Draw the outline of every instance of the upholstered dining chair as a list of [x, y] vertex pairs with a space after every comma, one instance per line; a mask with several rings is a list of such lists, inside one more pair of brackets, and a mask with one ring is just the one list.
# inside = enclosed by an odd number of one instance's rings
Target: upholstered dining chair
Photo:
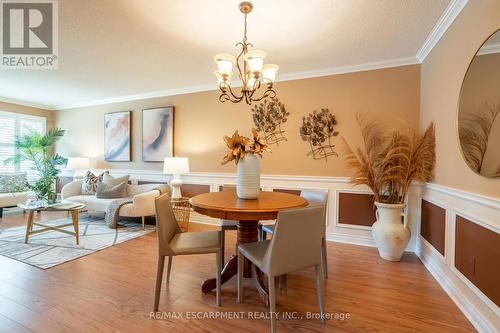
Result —
[[[326, 223], [327, 207], [328, 193], [323, 191], [315, 190], [302, 190], [300, 195], [308, 201], [309, 205], [323, 205], [324, 209], [323, 216], [323, 232], [321, 253], [324, 277], [327, 279], [328, 277], [327, 252], [326, 243]], [[269, 224], [267, 225], [260, 225], [259, 236], [259, 240], [265, 240], [268, 234], [273, 234], [275, 226], [274, 224]]]
[[[221, 219], [220, 221], [221, 235], [221, 245], [223, 250], [222, 255], [222, 262], [224, 265], [224, 259], [225, 239], [225, 235], [226, 231], [231, 230], [237, 230], [238, 221], [232, 220]], [[235, 191], [236, 189], [236, 185], [228, 184], [222, 186], [222, 191]]]
[[279, 211], [272, 239], [251, 243], [239, 244], [238, 249], [238, 303], [243, 302], [243, 270], [244, 258], [248, 259], [262, 271], [266, 274], [268, 279], [269, 307], [271, 315], [271, 332], [276, 331], [276, 306], [275, 277], [291, 272], [313, 266], [315, 271], [317, 298], [322, 324], [324, 323], [323, 314], [324, 310], [321, 256], [320, 252], [322, 244], [321, 240], [323, 233], [323, 219], [324, 209], [321, 205]]
[[164, 268], [165, 257], [168, 257], [167, 280], [169, 284], [173, 257], [179, 255], [203, 254], [216, 253], [216, 304], [221, 306], [221, 286], [222, 254], [223, 250], [221, 248], [220, 231], [182, 232], [175, 218], [170, 201], [170, 193], [165, 193], [155, 199], [158, 243], [158, 261], [155, 292], [154, 307], [154, 311], [158, 310], [159, 301]]

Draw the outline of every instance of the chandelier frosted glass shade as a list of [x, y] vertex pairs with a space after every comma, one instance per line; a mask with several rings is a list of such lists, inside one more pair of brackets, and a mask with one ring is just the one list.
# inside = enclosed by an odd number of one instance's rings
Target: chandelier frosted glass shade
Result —
[[222, 53], [215, 56], [214, 59], [217, 65], [218, 69], [218, 73], [222, 76], [227, 75], [232, 75], [233, 65], [236, 61], [236, 59], [233, 55], [229, 54]]
[[[214, 73], [217, 79], [218, 86], [222, 93], [219, 97], [220, 102], [230, 101], [236, 103], [244, 100], [249, 106], [253, 102], [259, 101], [268, 97], [275, 97], [276, 93], [273, 88], [279, 66], [272, 64], [264, 64], [266, 53], [260, 50], [249, 50], [253, 45], [247, 42], [247, 14], [251, 12], [253, 8], [252, 4], [248, 2], [242, 2], [239, 6], [241, 11], [244, 15], [244, 36], [242, 41], [236, 44], [242, 48], [237, 57], [225, 53], [217, 54], [214, 59], [217, 65], [217, 69]], [[238, 91], [231, 86], [230, 80], [234, 70], [237, 80], [241, 80], [241, 89]]]
[[267, 64], [263, 66], [262, 71], [262, 79], [267, 82], [274, 83], [275, 79], [276, 79], [277, 71], [279, 70], [279, 66], [274, 64]]

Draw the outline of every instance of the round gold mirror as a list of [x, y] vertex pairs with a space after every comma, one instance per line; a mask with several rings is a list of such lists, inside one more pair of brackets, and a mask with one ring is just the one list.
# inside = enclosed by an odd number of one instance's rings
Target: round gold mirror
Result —
[[498, 30], [485, 41], [472, 60], [470, 64], [462, 84], [458, 114], [458, 134], [463, 157], [470, 168], [480, 175], [488, 177], [500, 177], [500, 30]]

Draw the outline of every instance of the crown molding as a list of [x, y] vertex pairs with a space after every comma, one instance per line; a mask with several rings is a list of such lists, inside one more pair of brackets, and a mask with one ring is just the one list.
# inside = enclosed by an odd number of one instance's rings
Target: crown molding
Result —
[[0, 96], [0, 102], [1, 102], [18, 105], [35, 108], [42, 109], [50, 111], [54, 111], [54, 107], [52, 106], [42, 104], [34, 103], [29, 101], [14, 99], [3, 97]]
[[452, 0], [449, 4], [428, 36], [417, 53], [416, 57], [421, 64], [427, 56], [449, 28], [456, 18], [461, 12], [468, 2], [468, 0]]
[[53, 107], [56, 110], [61, 110], [77, 108], [89, 107], [108, 104], [132, 101], [137, 100], [156, 98], [163, 97], [186, 94], [191, 93], [208, 91], [217, 89], [215, 84], [204, 84], [206, 85], [201, 85], [186, 87], [175, 89], [171, 89], [159, 91], [142, 93], [138, 94], [127, 95], [105, 99], [95, 100], [79, 103], [57, 105]]
[[365, 71], [387, 68], [418, 64], [419, 62], [417, 58], [413, 57], [407, 57], [405, 58], [399, 58], [381, 61], [367, 63], [361, 64], [344, 66], [322, 69], [291, 73], [280, 75], [278, 82], [283, 81], [295, 80], [342, 74]]
[[[298, 72], [280, 75], [278, 82], [326, 76], [349, 73], [410, 65], [418, 64], [417, 58], [412, 57], [401, 58], [349, 66], [343, 66], [317, 70]], [[184, 94], [217, 90], [216, 83], [212, 84], [207, 84], [160, 91], [143, 93], [90, 101], [80, 103], [57, 105], [52, 108], [56, 110], [62, 110], [87, 107], [145, 99], [165, 97]], [[237, 86], [239, 82], [235, 82]]]
[[500, 42], [498, 43], [497, 43], [486, 45], [480, 48], [480, 49], [477, 53], [477, 55], [485, 55], [489, 54], [500, 53]]

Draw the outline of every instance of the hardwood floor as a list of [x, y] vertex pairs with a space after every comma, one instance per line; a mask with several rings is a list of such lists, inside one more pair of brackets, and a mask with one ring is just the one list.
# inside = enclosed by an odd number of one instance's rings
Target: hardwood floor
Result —
[[[146, 235], [44, 271], [0, 255], [0, 332], [215, 332], [266, 332], [270, 330], [269, 321], [264, 319], [186, 319], [187, 314], [200, 316], [207, 312], [220, 311], [224, 313], [244, 312], [256, 316], [264, 315], [266, 310], [249, 278], [246, 282], [244, 304], [236, 304], [236, 282], [234, 278], [223, 286], [221, 308], [215, 306], [215, 293], [201, 294], [200, 287], [203, 280], [214, 275], [215, 261], [212, 255], [183, 256], [174, 258], [170, 286], [163, 285], [159, 311], [181, 313], [183, 318], [149, 319], [153, 301], [156, 264], [156, 233]], [[471, 332], [475, 330], [414, 254], [406, 253], [400, 263], [387, 262], [379, 258], [375, 248], [328, 242], [329, 268], [329, 279], [325, 281], [325, 308], [328, 313], [349, 314], [349, 320], [328, 320], [325, 326], [320, 325], [318, 319], [278, 319], [278, 332]], [[309, 269], [288, 275], [288, 289], [277, 297], [277, 311], [301, 314], [317, 311], [313, 270]], [[26, 216], [6, 214], [0, 221], [0, 228], [24, 225]], [[226, 240], [226, 259], [234, 252], [235, 232], [228, 232]], [[191, 223], [189, 231], [206, 230], [213, 227]], [[36, 219], [55, 218], [54, 213], [36, 213]]]

